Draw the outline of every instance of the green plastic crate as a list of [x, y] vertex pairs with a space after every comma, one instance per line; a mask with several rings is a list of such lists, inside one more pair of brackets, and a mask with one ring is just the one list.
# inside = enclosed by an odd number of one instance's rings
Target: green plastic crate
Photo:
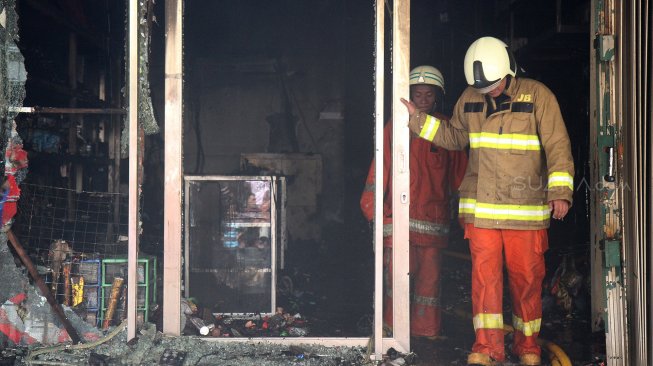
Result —
[[[157, 262], [156, 257], [148, 256], [141, 256], [138, 260], [137, 273], [138, 277], [137, 281], [138, 285], [137, 294], [137, 311], [139, 324], [147, 320], [153, 304], [156, 300], [156, 274]], [[123, 289], [124, 294], [128, 286], [126, 277], [128, 262], [127, 258], [111, 258], [102, 260], [101, 283], [101, 303], [99, 320], [99, 324], [102, 324], [107, 309], [113, 281], [115, 277], [120, 276], [124, 278]], [[115, 318], [120, 318], [125, 308], [125, 302], [120, 302], [114, 314]]]

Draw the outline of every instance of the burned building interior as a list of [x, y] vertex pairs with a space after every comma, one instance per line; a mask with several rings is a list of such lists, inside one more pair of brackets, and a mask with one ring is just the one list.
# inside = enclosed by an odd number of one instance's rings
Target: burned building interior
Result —
[[[331, 0], [223, 1], [184, 1], [183, 30], [183, 144], [182, 335], [206, 338], [293, 337], [369, 337], [373, 332], [374, 264], [373, 227], [361, 214], [360, 199], [374, 154], [374, 1]], [[3, 0], [5, 22], [2, 29], [10, 74], [1, 82], [15, 94], [2, 130], [3, 142], [20, 190], [16, 214], [9, 222], [7, 246], [13, 255], [3, 254], [2, 266], [17, 272], [0, 286], [4, 312], [28, 281], [35, 287], [26, 294], [40, 297], [30, 307], [50, 308], [26, 270], [21, 251], [29, 258], [56, 303], [63, 306], [80, 336], [88, 341], [102, 337], [125, 319], [129, 180], [127, 58], [127, 0]], [[544, 82], [557, 97], [570, 136], [575, 166], [574, 202], [565, 221], [552, 220], [546, 261], [541, 338], [562, 348], [573, 365], [603, 365], [606, 360], [605, 325], [592, 313], [590, 165], [590, 89], [592, 38], [590, 1], [460, 0], [411, 0], [410, 4], [410, 66], [433, 65], [443, 72], [446, 86], [444, 110], [447, 115], [466, 86], [462, 63], [468, 45], [480, 36], [491, 35], [510, 43], [522, 75]], [[163, 312], [165, 149], [165, 0], [139, 0], [139, 59], [140, 223], [137, 314], [139, 326], [149, 323], [161, 332]], [[475, 336], [471, 318], [471, 281], [469, 247], [454, 219], [442, 262], [443, 340], [412, 340], [412, 354], [404, 362], [420, 365], [464, 365]], [[23, 339], [4, 332], [0, 335], [5, 360], [21, 360], [20, 347], [61, 343], [62, 328], [51, 314], [33, 320]], [[263, 364], [266, 357], [283, 362], [300, 362], [298, 352], [210, 362], [189, 345], [184, 351], [199, 364]], [[365, 350], [354, 356], [302, 358], [309, 364], [365, 364]], [[390, 82], [392, 45], [386, 44], [386, 86]], [[384, 120], [389, 118], [393, 95], [386, 92]], [[12, 160], [9, 154], [21, 146], [28, 158]], [[505, 313], [510, 314], [510, 295], [505, 285]], [[159, 360], [164, 349], [152, 348], [150, 358]], [[234, 344], [232, 352], [243, 352], [244, 346]], [[386, 23], [386, 38], [393, 27]]]

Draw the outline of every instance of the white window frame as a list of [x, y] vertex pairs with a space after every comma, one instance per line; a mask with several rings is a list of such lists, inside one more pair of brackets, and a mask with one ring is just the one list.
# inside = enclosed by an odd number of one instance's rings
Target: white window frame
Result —
[[[382, 189], [377, 190], [375, 197], [375, 281], [374, 302], [375, 306], [374, 343], [374, 352], [376, 360], [391, 347], [400, 352], [410, 352], [409, 287], [408, 273], [409, 263], [408, 225], [409, 215], [409, 131], [406, 123], [408, 116], [406, 109], [399, 101], [400, 97], [408, 98], [409, 51], [410, 39], [410, 0], [394, 0], [392, 8], [393, 69], [392, 106], [393, 128], [393, 233], [393, 307], [394, 317], [393, 332], [390, 337], [382, 337], [382, 277], [383, 269], [382, 260], [383, 250], [382, 227]], [[166, 0], [165, 7], [165, 179], [164, 197], [163, 332], [170, 335], [181, 336], [180, 321], [181, 282], [182, 274], [182, 193], [183, 171], [182, 165], [183, 137], [182, 109], [183, 69], [183, 31], [183, 0]], [[383, 147], [384, 49], [385, 0], [376, 0], [375, 107], [375, 149], [377, 182], [382, 182]], [[221, 342], [263, 342], [279, 344], [319, 344], [327, 346], [354, 346], [365, 347], [370, 339], [366, 337], [304, 337], [296, 338], [202, 338], [203, 340]], [[130, 247], [137, 248], [136, 233], [130, 229]], [[135, 331], [135, 316], [129, 318], [128, 328]], [[133, 256], [130, 248], [130, 266], [135, 267], [136, 249]], [[129, 48], [130, 56], [135, 53], [136, 42], [130, 42]], [[130, 226], [136, 228], [137, 215], [130, 216]], [[135, 123], [137, 114], [130, 109], [130, 123]], [[130, 0], [130, 9], [136, 9], [136, 0]], [[130, 193], [137, 182], [130, 179]]]

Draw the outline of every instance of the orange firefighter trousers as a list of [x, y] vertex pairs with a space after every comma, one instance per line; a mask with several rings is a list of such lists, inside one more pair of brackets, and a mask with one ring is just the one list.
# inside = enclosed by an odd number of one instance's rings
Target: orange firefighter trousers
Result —
[[[411, 295], [410, 305], [411, 309], [410, 320], [411, 336], [436, 336], [440, 335], [441, 316], [440, 293], [440, 274], [441, 252], [439, 247], [410, 245], [409, 251], [410, 255], [409, 264]], [[384, 247], [384, 296], [383, 313], [384, 323], [387, 327], [392, 328], [393, 320], [392, 291], [392, 278], [393, 264], [391, 247]]]
[[540, 355], [541, 351], [537, 343], [537, 337], [540, 329], [542, 313], [541, 290], [545, 272], [544, 253], [548, 247], [547, 229], [535, 230], [484, 229], [470, 224], [465, 224], [465, 236], [469, 241], [472, 260], [472, 301], [476, 339], [471, 351], [486, 354], [498, 361], [505, 361], [502, 302], [503, 292], [503, 266], [504, 254], [508, 277], [513, 310], [512, 321], [514, 329], [514, 339], [512, 352], [518, 356], [528, 353]]

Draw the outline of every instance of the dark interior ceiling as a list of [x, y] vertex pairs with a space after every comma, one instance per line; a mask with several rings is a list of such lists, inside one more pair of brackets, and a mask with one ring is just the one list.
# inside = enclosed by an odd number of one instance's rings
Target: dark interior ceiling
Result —
[[[481, 35], [493, 35], [513, 42], [521, 65], [533, 73], [545, 73], [539, 69], [551, 62], [588, 61], [589, 0], [539, 2], [507, 0], [493, 2], [473, 0], [412, 0], [411, 58], [413, 64], [432, 63], [442, 68], [450, 87], [450, 104], [464, 87], [460, 62], [469, 43]], [[352, 3], [341, 0], [323, 0], [308, 2], [285, 0], [271, 3], [218, 1], [185, 3], [185, 50], [187, 59], [207, 56], [224, 58], [278, 55], [299, 39], [314, 40], [315, 47], [321, 47], [335, 29], [313, 27], [316, 19], [343, 19], [331, 23], [334, 27], [344, 25], [347, 39], [332, 40], [347, 43], [348, 69], [356, 70], [358, 63], [369, 69], [372, 65], [373, 29], [373, 1]], [[41, 102], [37, 97], [62, 98], [62, 93], [43, 93], [42, 83], [67, 83], [67, 45], [69, 30], [76, 30], [81, 35], [78, 47], [83, 54], [122, 52], [124, 32], [124, 3], [120, 1], [97, 1], [63, 0], [44, 2], [33, 0], [18, 0], [21, 32], [21, 51], [25, 54], [31, 88], [28, 96], [40, 104], [55, 103], [52, 99]], [[162, 67], [163, 11], [164, 0], [156, 3], [157, 22], [154, 26], [152, 68]], [[352, 78], [365, 86], [370, 80]], [[370, 78], [370, 73], [356, 74]]]

